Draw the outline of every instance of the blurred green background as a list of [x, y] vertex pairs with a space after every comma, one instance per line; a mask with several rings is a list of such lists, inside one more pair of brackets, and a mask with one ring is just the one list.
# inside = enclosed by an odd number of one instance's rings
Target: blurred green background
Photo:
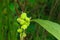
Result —
[[[17, 19], [20, 15], [22, 11], [27, 13], [28, 15], [28, 17], [32, 17], [32, 19], [39, 18], [40, 19], [51, 20], [52, 21], [60, 24], [60, 0], [0, 0], [0, 40], [20, 40], [19, 33], [18, 34], [17, 30], [20, 26], [18, 22], [17, 23]], [[54, 36], [47, 32], [44, 28], [38, 26], [41, 26], [33, 22], [32, 21], [30, 25], [26, 31], [27, 35], [25, 39], [26, 40], [57, 40]]]

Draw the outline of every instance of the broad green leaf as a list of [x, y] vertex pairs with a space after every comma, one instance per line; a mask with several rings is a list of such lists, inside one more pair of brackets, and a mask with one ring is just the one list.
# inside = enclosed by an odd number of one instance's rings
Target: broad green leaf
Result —
[[46, 20], [38, 19], [34, 19], [31, 21], [38, 23], [40, 25], [50, 33], [59, 40], [60, 40], [60, 25], [56, 23]]

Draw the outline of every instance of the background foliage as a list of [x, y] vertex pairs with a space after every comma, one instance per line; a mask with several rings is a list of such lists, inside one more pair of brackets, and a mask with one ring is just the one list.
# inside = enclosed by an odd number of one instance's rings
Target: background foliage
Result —
[[[31, 15], [32, 19], [37, 18], [42, 19], [46, 20], [44, 19], [49, 20], [60, 24], [60, 0], [0, 0], [0, 40], [19, 40], [19, 33], [17, 33], [17, 29], [18, 29], [20, 25], [18, 24], [16, 19], [18, 18], [16, 17], [19, 17], [22, 11], [26, 12], [28, 15], [29, 18]], [[26, 40], [57, 40], [57, 39], [43, 28], [39, 25], [33, 22], [31, 22], [31, 23], [27, 30], [26, 31], [27, 35], [25, 39]], [[39, 28], [39, 26], [40, 26], [40, 27]]]

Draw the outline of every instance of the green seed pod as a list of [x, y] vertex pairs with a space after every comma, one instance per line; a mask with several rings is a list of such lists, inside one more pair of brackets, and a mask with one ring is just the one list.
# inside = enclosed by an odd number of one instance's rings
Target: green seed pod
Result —
[[27, 16], [27, 14], [26, 13], [22, 13], [21, 15], [21, 19], [25, 19]]
[[24, 36], [22, 35], [24, 34], [20, 33], [20, 37]]
[[26, 23], [23, 19], [19, 18], [16, 20], [22, 25]]
[[26, 33], [24, 31], [23, 33], [23, 37], [26, 37]]
[[25, 25], [29, 26], [30, 22], [26, 22]]
[[23, 21], [22, 19], [20, 22], [21, 25], [24, 25], [25, 23], [24, 19]]
[[30, 22], [30, 18], [26, 17], [26, 19], [25, 17], [26, 21]]
[[26, 37], [26, 33], [24, 32], [22, 33], [20, 33], [20, 37], [24, 37], [22, 38]]
[[23, 30], [19, 28], [17, 31], [17, 32], [22, 33]]
[[26, 25], [22, 25], [21, 28], [25, 30], [25, 28], [26, 30], [28, 26]]

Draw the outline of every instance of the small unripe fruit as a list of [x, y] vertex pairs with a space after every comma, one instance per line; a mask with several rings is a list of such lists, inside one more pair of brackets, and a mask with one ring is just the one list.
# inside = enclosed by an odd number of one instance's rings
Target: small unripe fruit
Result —
[[26, 21], [28, 21], [29, 23], [30, 19], [31, 18], [26, 17]]
[[25, 30], [26, 28], [27, 30], [27, 25], [22, 25], [21, 28]]
[[21, 28], [20, 28], [16, 31], [20, 33], [20, 37], [24, 38], [25, 36], [26, 38], [26, 34], [25, 31], [29, 25], [30, 23], [30, 19], [32, 18], [28, 18], [26, 13], [22, 13], [21, 16], [16, 20], [21, 24]]
[[27, 14], [26, 13], [22, 13], [21, 15], [21, 19], [25, 19], [27, 16]]
[[26, 37], [26, 33], [24, 32], [22, 33], [20, 33], [20, 37], [24, 37], [22, 38]]
[[20, 37], [24, 36], [22, 35], [24, 34], [20, 33]]
[[26, 33], [24, 31], [23, 33], [23, 37], [26, 37]]
[[19, 28], [17, 31], [17, 32], [22, 33], [22, 29]]
[[17, 20], [21, 25], [25, 24], [25, 21], [23, 19], [19, 18]]

